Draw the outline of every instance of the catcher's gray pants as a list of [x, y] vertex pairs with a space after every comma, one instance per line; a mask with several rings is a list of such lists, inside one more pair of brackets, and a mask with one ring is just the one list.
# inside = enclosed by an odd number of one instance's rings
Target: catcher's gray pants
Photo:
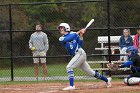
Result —
[[140, 82], [140, 77], [129, 77], [131, 78], [126, 78], [124, 79], [124, 83], [128, 85], [132, 85], [139, 84]]
[[86, 55], [85, 51], [81, 48], [79, 48], [75, 55], [68, 64], [66, 68], [68, 72], [69, 71], [73, 70], [73, 68], [75, 68], [79, 67], [84, 71], [90, 75], [93, 76], [95, 76], [95, 70], [94, 72], [86, 61], [87, 58]]

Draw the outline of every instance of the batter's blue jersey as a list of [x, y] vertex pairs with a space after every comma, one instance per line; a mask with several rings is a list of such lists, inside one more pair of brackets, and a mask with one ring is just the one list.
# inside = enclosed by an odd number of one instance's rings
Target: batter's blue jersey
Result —
[[81, 40], [79, 35], [76, 34], [76, 32], [69, 32], [69, 33], [60, 37], [59, 40], [65, 47], [69, 53], [71, 55], [75, 55], [75, 52], [78, 51], [79, 47], [80, 49], [83, 44], [83, 40]]

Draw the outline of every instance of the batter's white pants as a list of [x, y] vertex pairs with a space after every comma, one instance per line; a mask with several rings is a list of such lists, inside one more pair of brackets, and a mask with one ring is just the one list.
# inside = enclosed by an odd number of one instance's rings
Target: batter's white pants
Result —
[[93, 70], [89, 65], [86, 60], [87, 60], [87, 57], [85, 51], [81, 48], [79, 48], [75, 55], [68, 64], [66, 68], [67, 69], [71, 69], [79, 67], [84, 71], [90, 75], [93, 76], [95, 76], [95, 71], [93, 71]]

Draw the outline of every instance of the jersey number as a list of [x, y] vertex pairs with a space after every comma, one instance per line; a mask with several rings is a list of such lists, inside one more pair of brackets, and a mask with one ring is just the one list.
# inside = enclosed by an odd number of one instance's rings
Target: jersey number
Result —
[[71, 43], [70, 45], [70, 49], [73, 49], [73, 47]]

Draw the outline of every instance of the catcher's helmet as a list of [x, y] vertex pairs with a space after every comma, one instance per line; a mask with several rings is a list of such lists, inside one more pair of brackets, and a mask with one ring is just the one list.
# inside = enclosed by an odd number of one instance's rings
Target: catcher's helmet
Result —
[[60, 29], [60, 27], [64, 27], [65, 29], [65, 31], [69, 32], [70, 31], [70, 27], [69, 24], [65, 23], [60, 23], [60, 26], [59, 24], [58, 29]]
[[130, 51], [131, 51], [131, 55], [128, 56], [131, 57], [137, 55], [138, 51], [138, 49], [134, 46], [129, 46], [126, 51], [128, 53]]

